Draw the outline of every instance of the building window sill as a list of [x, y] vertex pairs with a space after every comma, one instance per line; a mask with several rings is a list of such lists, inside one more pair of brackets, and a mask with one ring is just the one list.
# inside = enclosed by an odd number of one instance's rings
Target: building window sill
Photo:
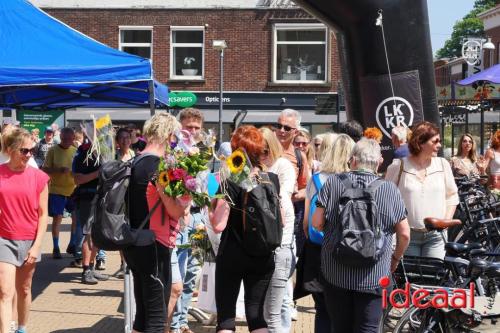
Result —
[[180, 77], [174, 77], [176, 78], [171, 78], [166, 82], [173, 82], [178, 83], [185, 82], [204, 83], [205, 83], [205, 79], [203, 78], [198, 78], [188, 77], [184, 78]]
[[298, 82], [272, 82], [270, 81], [266, 83], [268, 87], [320, 87], [332, 87], [332, 86], [331, 82], [314, 82], [308, 83], [304, 81]]

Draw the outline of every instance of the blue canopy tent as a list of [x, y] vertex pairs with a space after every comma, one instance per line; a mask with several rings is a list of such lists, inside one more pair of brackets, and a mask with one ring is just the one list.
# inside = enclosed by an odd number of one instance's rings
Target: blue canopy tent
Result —
[[80, 107], [150, 107], [153, 114], [155, 107], [165, 107], [168, 103], [168, 87], [153, 80], [152, 61], [111, 48], [75, 30], [39, 9], [26, 0], [0, 1], [0, 108], [31, 109], [35, 110], [64, 109]]

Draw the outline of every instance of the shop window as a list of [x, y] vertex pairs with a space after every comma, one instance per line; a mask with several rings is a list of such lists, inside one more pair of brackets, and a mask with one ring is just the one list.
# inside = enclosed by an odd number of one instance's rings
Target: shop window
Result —
[[171, 27], [170, 76], [173, 79], [202, 79], [204, 72], [204, 27]]
[[276, 24], [273, 30], [274, 52], [273, 81], [287, 83], [323, 83], [327, 81], [328, 65], [327, 48], [327, 28], [322, 24]]
[[139, 56], [145, 58], [152, 59], [152, 27], [137, 27], [120, 27], [119, 49], [125, 52]]

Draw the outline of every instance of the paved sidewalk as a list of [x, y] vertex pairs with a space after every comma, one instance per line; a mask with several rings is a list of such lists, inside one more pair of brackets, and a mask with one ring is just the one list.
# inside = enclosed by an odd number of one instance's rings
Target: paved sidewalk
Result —
[[[101, 282], [94, 286], [80, 284], [81, 269], [68, 267], [72, 257], [66, 254], [61, 260], [55, 260], [51, 258], [52, 242], [49, 223], [49, 229], [44, 239], [42, 262], [38, 264], [33, 283], [33, 301], [28, 328], [29, 333], [120, 333], [124, 331], [123, 301], [123, 281], [112, 276], [109, 281]], [[302, 333], [313, 332], [314, 320], [314, 310], [311, 298], [307, 298], [299, 303], [299, 320], [295, 322], [293, 332]], [[120, 264], [120, 255], [116, 252], [108, 252], [107, 268], [105, 273], [113, 275], [118, 271]], [[61, 227], [60, 244], [61, 250], [65, 251], [70, 235], [70, 219], [64, 219]], [[203, 326], [191, 318], [190, 325], [194, 332], [214, 332], [214, 326]], [[248, 332], [245, 322], [238, 322], [237, 332]]]

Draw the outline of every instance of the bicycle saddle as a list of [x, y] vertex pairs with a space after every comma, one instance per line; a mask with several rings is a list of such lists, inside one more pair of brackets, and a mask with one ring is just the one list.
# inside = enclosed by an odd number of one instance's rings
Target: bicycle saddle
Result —
[[440, 231], [450, 227], [461, 225], [462, 223], [460, 220], [456, 219], [441, 219], [429, 217], [425, 218], [424, 217], [424, 222], [425, 226], [428, 231], [436, 230]]
[[465, 244], [453, 242], [449, 242], [445, 244], [445, 248], [448, 254], [453, 255], [460, 255], [468, 253], [472, 250], [479, 249], [483, 248], [481, 247], [483, 246], [479, 243], [471, 243]]
[[468, 269], [471, 278], [476, 278], [480, 276], [490, 265], [490, 264], [487, 260], [475, 258], [470, 261]]
[[487, 268], [485, 272], [485, 275], [489, 278], [491, 279], [498, 278], [500, 277], [500, 263], [491, 263]]

